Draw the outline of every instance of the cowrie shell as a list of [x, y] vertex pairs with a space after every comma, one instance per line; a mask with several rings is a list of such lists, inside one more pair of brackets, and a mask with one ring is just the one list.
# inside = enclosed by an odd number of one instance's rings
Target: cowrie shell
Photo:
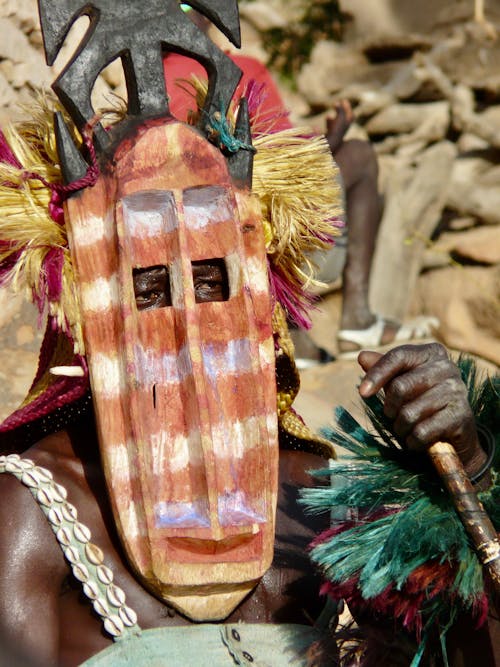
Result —
[[71, 535], [69, 531], [66, 527], [62, 527], [57, 531], [56, 536], [58, 541], [64, 546], [69, 546], [71, 542]]
[[134, 626], [137, 622], [137, 615], [134, 610], [129, 607], [124, 605], [119, 609], [118, 613], [125, 626], [130, 627]]
[[89, 578], [89, 573], [87, 568], [83, 564], [79, 563], [73, 566], [72, 569], [73, 574], [78, 581], [85, 583]]
[[100, 616], [105, 617], [109, 616], [109, 608], [106, 602], [103, 598], [96, 598], [92, 603], [95, 610]]
[[101, 565], [104, 559], [104, 555], [102, 551], [98, 546], [90, 542], [85, 545], [85, 554], [88, 560], [94, 565]]
[[64, 519], [69, 522], [74, 522], [77, 518], [77, 510], [72, 504], [65, 502], [61, 508]]
[[23, 469], [22, 468], [16, 461], [9, 461], [9, 459], [5, 465], [5, 470], [10, 473], [16, 474], [21, 473]]
[[58, 502], [62, 502], [66, 500], [67, 496], [67, 490], [61, 485], [56, 483], [53, 487], [53, 491], [54, 499]]
[[107, 566], [103, 565], [99, 565], [96, 569], [98, 578], [101, 583], [108, 585], [113, 582], [113, 574], [111, 570]]
[[41, 482], [47, 483], [52, 481], [53, 480], [53, 476], [51, 472], [43, 467], [35, 466], [34, 471], [38, 476]]
[[39, 503], [45, 506], [50, 507], [54, 500], [51, 490], [48, 488], [42, 488], [37, 491], [37, 499]]
[[80, 557], [78, 551], [75, 547], [69, 546], [64, 550], [64, 552], [65, 556], [68, 561], [73, 564], [77, 563], [80, 561]]
[[84, 583], [83, 587], [84, 595], [91, 600], [95, 600], [99, 594], [99, 590], [97, 584], [93, 581], [89, 581]]
[[104, 628], [110, 635], [114, 636], [118, 636], [122, 634], [124, 627], [122, 622], [117, 615], [112, 615], [104, 620]]
[[40, 484], [40, 480], [37, 477], [36, 473], [32, 470], [29, 471], [22, 474], [21, 480], [23, 484], [29, 487], [36, 487]]
[[79, 542], [83, 543], [87, 543], [90, 539], [91, 533], [88, 527], [83, 524], [76, 522], [73, 528], [73, 532], [75, 537]]
[[63, 518], [62, 513], [59, 507], [52, 507], [49, 511], [47, 516], [50, 522], [51, 523], [56, 526], [60, 526], [63, 522]]
[[117, 607], [121, 607], [125, 603], [126, 597], [125, 592], [114, 584], [110, 584], [107, 589], [106, 594], [108, 600], [113, 606]]

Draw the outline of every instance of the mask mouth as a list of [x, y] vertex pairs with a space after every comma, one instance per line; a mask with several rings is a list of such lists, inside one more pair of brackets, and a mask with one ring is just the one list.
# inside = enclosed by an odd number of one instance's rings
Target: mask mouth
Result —
[[168, 539], [169, 551], [170, 557], [185, 563], [199, 562], [214, 563], [218, 563], [222, 555], [230, 555], [238, 548], [238, 561], [253, 560], [258, 557], [258, 550], [262, 545], [262, 534], [258, 531], [256, 534], [246, 533], [225, 538], [221, 540], [191, 538], [187, 537], [172, 537]]

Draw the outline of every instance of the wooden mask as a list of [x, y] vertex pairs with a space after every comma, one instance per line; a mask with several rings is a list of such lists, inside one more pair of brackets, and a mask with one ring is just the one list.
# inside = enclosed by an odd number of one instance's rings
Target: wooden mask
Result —
[[[64, 207], [81, 306], [84, 336], [105, 477], [119, 534], [131, 565], [146, 586], [194, 620], [213, 620], [225, 618], [252, 588], [271, 564], [273, 553], [278, 451], [274, 349], [265, 245], [259, 205], [251, 193], [251, 151], [241, 148], [228, 157], [198, 130], [170, 118], [165, 99], [147, 98], [148, 112], [142, 110], [138, 82], [128, 90], [141, 114], [134, 119], [127, 119], [114, 134], [98, 130], [94, 140], [100, 156], [100, 174], [94, 186], [75, 192]], [[227, 108], [239, 76], [207, 39], [196, 34], [195, 58], [203, 50], [202, 63], [223, 63], [216, 72], [219, 83], [216, 105], [210, 92], [201, 118]], [[57, 3], [41, 0], [42, 22], [47, 54], [52, 40], [60, 44], [72, 20], [90, 6], [75, 2]], [[81, 177], [87, 168], [59, 116], [57, 121], [59, 150], [67, 181]], [[89, 87], [89, 56], [82, 60], [81, 51], [71, 65], [80, 63], [80, 87], [70, 82], [68, 67], [55, 88], [65, 102], [67, 91]], [[171, 27], [169, 11], [190, 36], [193, 32], [177, 3], [165, 2], [153, 23]], [[236, 2], [192, 3], [218, 24], [236, 9]], [[245, 102], [241, 104], [234, 138], [248, 148], [250, 139]], [[216, 301], [202, 298], [210, 279], [202, 274], [206, 267], [217, 267], [220, 290]], [[98, 4], [103, 16], [120, 2], [101, 0]], [[90, 111], [82, 102], [73, 116], [77, 124], [81, 113], [88, 122]], [[50, 24], [54, 3], [66, 22]], [[144, 275], [155, 278], [145, 288]]]

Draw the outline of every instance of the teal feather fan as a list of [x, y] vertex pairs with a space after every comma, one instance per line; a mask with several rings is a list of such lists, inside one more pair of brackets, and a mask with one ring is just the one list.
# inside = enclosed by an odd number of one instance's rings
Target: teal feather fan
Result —
[[[469, 611], [480, 625], [487, 617], [488, 601], [481, 565], [449, 497], [427, 458], [406, 453], [390, 429], [390, 421], [385, 417], [381, 400], [374, 397], [366, 402], [366, 411], [374, 431], [365, 430], [343, 407], [336, 410], [337, 428], [324, 430], [322, 434], [333, 443], [349, 451], [351, 457], [333, 461], [330, 468], [314, 473], [319, 476], [331, 476], [332, 486], [303, 490], [301, 501], [310, 512], [333, 511], [333, 516], [338, 515], [338, 507], [345, 508], [344, 519], [333, 519], [331, 529], [319, 536], [311, 546], [311, 558], [325, 576], [324, 592], [337, 599], [345, 599], [351, 607], [398, 621], [408, 630], [414, 632], [419, 645], [411, 667], [419, 666], [430, 633], [437, 628], [440, 635], [444, 661], [447, 665], [444, 635], [460, 611]], [[500, 382], [498, 377], [479, 382], [474, 361], [462, 357], [458, 362], [478, 424], [486, 428], [498, 438]], [[478, 495], [496, 528], [500, 531], [500, 456], [498, 447], [493, 465], [491, 487]]]

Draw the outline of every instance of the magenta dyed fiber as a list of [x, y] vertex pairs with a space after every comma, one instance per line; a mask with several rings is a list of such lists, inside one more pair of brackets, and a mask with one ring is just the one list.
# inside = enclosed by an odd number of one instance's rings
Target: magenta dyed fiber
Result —
[[51, 197], [48, 208], [50, 217], [58, 224], [62, 226], [64, 223], [64, 219], [63, 198], [59, 192], [55, 190], [52, 190]]
[[248, 83], [244, 92], [244, 96], [247, 101], [249, 117], [252, 124], [255, 121], [258, 127], [253, 128], [252, 135], [257, 136], [263, 134], [273, 134], [273, 126], [279, 125], [279, 120], [289, 118], [289, 111], [283, 110], [276, 111], [269, 109], [263, 113], [264, 103], [269, 94], [266, 91], [266, 84], [257, 82], [255, 79], [251, 79]]
[[312, 324], [307, 315], [307, 309], [314, 301], [316, 297], [304, 293], [298, 294], [298, 288], [291, 285], [281, 273], [277, 267], [273, 266], [268, 262], [268, 272], [271, 292], [275, 300], [279, 302], [286, 312], [288, 320], [300, 328], [307, 330], [311, 328]]
[[64, 261], [64, 254], [62, 248], [55, 247], [50, 249], [47, 253], [43, 263], [44, 277], [46, 292], [49, 301], [57, 301], [61, 295], [62, 289], [62, 273]]
[[20, 169], [23, 168], [13, 153], [9, 145], [3, 132], [0, 129], [0, 161], [11, 165]]
[[265, 90], [265, 83], [258, 83], [255, 79], [251, 79], [247, 85], [244, 95], [247, 101], [249, 115], [252, 120], [259, 108], [264, 102], [267, 97]]

